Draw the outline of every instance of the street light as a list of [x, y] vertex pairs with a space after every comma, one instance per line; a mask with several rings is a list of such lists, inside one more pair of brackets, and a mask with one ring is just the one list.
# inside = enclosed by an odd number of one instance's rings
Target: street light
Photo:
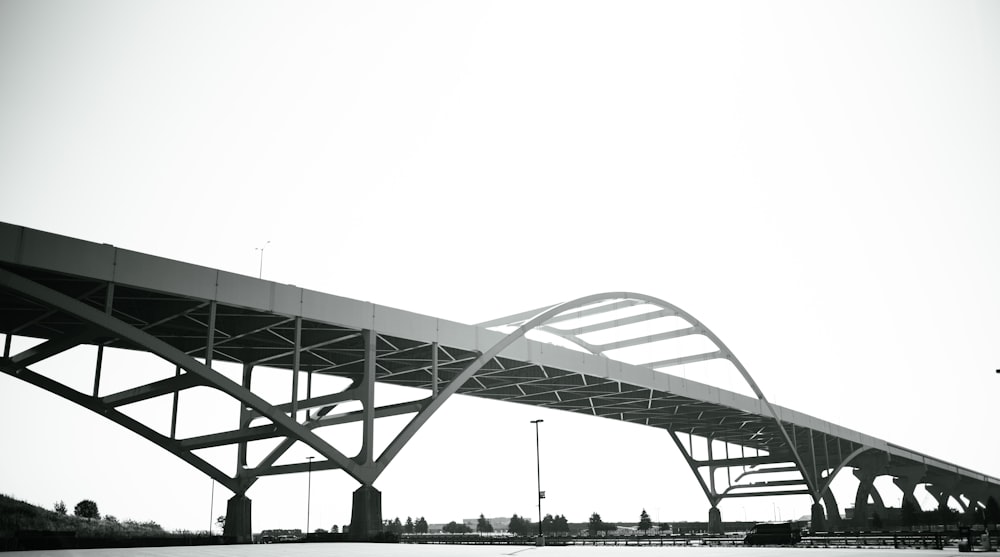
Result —
[[210, 512], [210, 521], [209, 523], [208, 534], [210, 538], [212, 535], [212, 530], [214, 518], [214, 487], [215, 481], [213, 477], [211, 480]]
[[264, 250], [271, 241], [267, 241], [263, 246], [255, 249], [255, 251], [260, 251], [259, 278], [262, 278], [262, 268], [263, 264]]
[[540, 487], [540, 461], [539, 428], [538, 424], [544, 421], [543, 419], [531, 421], [535, 426], [536, 432], [536, 455], [538, 491], [538, 544], [540, 545], [544, 543], [542, 528], [542, 514], [541, 501], [544, 497], [544, 493]]
[[311, 478], [312, 460], [316, 457], [312, 456], [307, 457], [308, 463], [307, 486], [307, 520], [306, 537], [307, 539], [310, 529], [310, 522], [311, 500]]

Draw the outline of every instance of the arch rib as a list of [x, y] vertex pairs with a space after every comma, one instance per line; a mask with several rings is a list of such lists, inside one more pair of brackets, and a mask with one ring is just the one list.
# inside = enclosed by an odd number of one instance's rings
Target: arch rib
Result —
[[[570, 309], [610, 300], [620, 300], [616, 303], [579, 312], [567, 317], [574, 318], [646, 303], [658, 307], [660, 311], [683, 319], [690, 324], [691, 334], [701, 334], [713, 342], [719, 350], [707, 353], [647, 363], [645, 367], [654, 368], [667, 367], [721, 358], [727, 359], [732, 363], [763, 406], [767, 413], [774, 421], [809, 489], [815, 498], [819, 498], [818, 481], [808, 473], [796, 444], [789, 434], [777, 413], [760, 388], [740, 361], [718, 336], [702, 323], [684, 310], [659, 298], [642, 294], [625, 292], [613, 292], [592, 295], [558, 305], [543, 311], [527, 321], [511, 334], [520, 338], [529, 330]], [[480, 325], [489, 327], [507, 324], [523, 319], [527, 314], [522, 313], [509, 318], [493, 320]], [[555, 332], [566, 339], [582, 345], [574, 330], [559, 331], [552, 328], [546, 328], [550, 332]], [[641, 314], [620, 321], [638, 322], [644, 320]], [[598, 328], [604, 328], [605, 323], [597, 324]], [[585, 327], [577, 330], [586, 331], [591, 330]], [[598, 346], [593, 348], [598, 348], [597, 354], [603, 353]]]
[[[720, 339], [707, 327], [688, 313], [669, 303], [654, 297], [635, 293], [621, 292], [608, 292], [586, 296], [539, 310], [530, 318], [524, 319], [531, 313], [525, 312], [511, 317], [487, 322], [480, 326], [497, 326], [510, 324], [512, 320], [521, 324], [473, 361], [435, 397], [428, 399], [426, 407], [413, 418], [389, 445], [379, 458], [377, 474], [395, 457], [405, 444], [437, 410], [441, 405], [481, 368], [514, 342], [526, 336], [528, 332], [551, 322], [560, 322], [644, 303], [650, 304], [688, 321], [692, 328], [709, 338], [719, 348], [716, 352], [697, 356], [700, 359], [724, 358], [731, 361], [774, 420], [798, 467], [811, 493], [818, 497], [815, 480], [808, 474], [795, 444], [792, 440], [774, 409], [743, 365]], [[595, 308], [585, 309], [569, 315], [562, 315], [571, 310], [597, 304], [610, 300], [617, 300], [612, 304]], [[592, 345], [570, 334], [561, 336], [589, 350]], [[560, 332], [552, 327], [543, 327], [549, 332]]]

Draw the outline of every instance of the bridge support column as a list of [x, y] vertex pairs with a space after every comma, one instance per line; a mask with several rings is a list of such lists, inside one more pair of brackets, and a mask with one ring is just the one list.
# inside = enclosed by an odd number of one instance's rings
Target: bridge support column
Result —
[[813, 533], [826, 531], [826, 524], [824, 508], [822, 504], [818, 501], [815, 501], [811, 508], [811, 517], [810, 532]]
[[914, 511], [920, 511], [920, 505], [914, 494], [917, 483], [916, 479], [906, 476], [899, 476], [893, 480], [894, 484], [899, 488], [902, 493], [902, 498], [904, 502], [908, 502], [912, 506]]
[[381, 532], [383, 525], [381, 511], [381, 493], [371, 485], [364, 485], [354, 492], [353, 499], [352, 515], [349, 534], [351, 539], [358, 540], [368, 540], [373, 538]]
[[223, 535], [234, 538], [236, 543], [252, 543], [251, 508], [251, 500], [244, 495], [236, 495], [228, 500], [227, 507], [226, 518]]
[[[878, 513], [881, 519], [885, 520], [886, 516], [885, 508], [880, 494], [874, 486], [875, 473], [869, 472], [862, 469], [855, 470], [855, 475], [860, 481], [855, 501], [854, 514], [854, 523], [857, 527], [866, 529], [871, 525], [872, 513]], [[869, 495], [872, 498], [875, 509], [870, 511], [868, 504]]]
[[933, 483], [926, 489], [938, 503], [937, 511], [940, 523], [944, 525], [952, 524], [953, 513], [949, 505], [949, 499], [954, 499], [960, 508], [960, 512], [966, 512], [967, 506], [963, 503], [957, 490], [957, 481], [950, 477], [945, 478], [934, 478]]
[[720, 511], [715, 505], [709, 509], [708, 528], [709, 534], [723, 534], [723, 529], [721, 515]]
[[842, 522], [838, 504], [835, 497], [831, 491], [827, 490], [823, 496], [823, 502], [826, 509], [827, 527], [827, 531], [840, 531], [842, 528]]
[[860, 482], [856, 493], [853, 518], [852, 522], [858, 529], [867, 529], [869, 524], [868, 507], [868, 498], [873, 486], [874, 476], [860, 474], [857, 470], [854, 474], [859, 477]]

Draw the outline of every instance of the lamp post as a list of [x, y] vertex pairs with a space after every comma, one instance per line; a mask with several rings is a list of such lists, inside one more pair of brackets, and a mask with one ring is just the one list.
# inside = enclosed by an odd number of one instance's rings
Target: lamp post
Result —
[[264, 250], [271, 241], [267, 241], [264, 246], [254, 249], [260, 252], [259, 274], [258, 278], [262, 278], [262, 268], [263, 264]]
[[208, 534], [210, 538], [212, 535], [213, 519], [214, 511], [214, 486], [215, 482], [214, 477], [211, 481], [210, 511], [210, 521], [209, 523]]
[[312, 461], [316, 457], [312, 456], [307, 457], [308, 462], [307, 485], [307, 518], [306, 537], [307, 539], [310, 529], [310, 522], [311, 500], [311, 477]]
[[544, 540], [542, 528], [542, 514], [541, 501], [544, 497], [544, 493], [540, 487], [540, 455], [539, 432], [539, 428], [538, 424], [545, 420], [540, 419], [531, 421], [535, 425], [536, 433], [536, 457], [537, 475], [538, 497], [538, 536], [537, 545], [544, 545]]

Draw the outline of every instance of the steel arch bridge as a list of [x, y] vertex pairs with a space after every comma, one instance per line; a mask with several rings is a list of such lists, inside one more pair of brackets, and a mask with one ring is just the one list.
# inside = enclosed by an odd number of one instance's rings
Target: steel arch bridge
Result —
[[[869, 497], [876, 507], [884, 507], [873, 479], [889, 475], [916, 508], [913, 488], [923, 484], [942, 506], [951, 498], [964, 507], [982, 507], [990, 496], [1000, 499], [1000, 480], [769, 402], [740, 361], [710, 329], [674, 304], [643, 294], [619, 292], [598, 294], [472, 326], [7, 224], [0, 222], [0, 331], [6, 334], [0, 370], [100, 414], [169, 451], [231, 490], [225, 532], [243, 542], [251, 536], [251, 503], [245, 493], [263, 476], [340, 468], [362, 485], [354, 494], [351, 534], [362, 538], [376, 533], [382, 525], [380, 494], [372, 484], [416, 432], [454, 394], [527, 404], [633, 423], [664, 430], [681, 451], [710, 504], [709, 528], [722, 529], [718, 502], [728, 498], [803, 494], [812, 497], [813, 529], [838, 528], [841, 515], [829, 485], [847, 467], [860, 479], [854, 515], [865, 521]], [[192, 437], [177, 436], [178, 400], [182, 392], [207, 386], [239, 402], [236, 428]], [[174, 376], [108, 394], [101, 389], [102, 360], [105, 349], [139, 350], [152, 354], [175, 366]], [[92, 388], [83, 393], [33, 370], [32, 366], [80, 345], [97, 346]], [[666, 373], [670, 369], [702, 362], [729, 362], [754, 394], [747, 396]], [[271, 404], [253, 389], [253, 371], [257, 366], [291, 371], [292, 387], [288, 402]], [[173, 400], [169, 430], [160, 431], [126, 414], [127, 406], [160, 397]], [[352, 456], [341, 453], [316, 432], [324, 427], [361, 422], [361, 450]], [[376, 406], [375, 382], [420, 388], [427, 396], [415, 401]], [[374, 453], [374, 430], [377, 419], [410, 414], [410, 421], [380, 454]], [[236, 472], [231, 477], [198, 455], [197, 450], [236, 446]], [[312, 377], [327, 374], [350, 380], [341, 392], [312, 395]], [[277, 463], [297, 441], [310, 446], [323, 460], [288, 464]], [[248, 445], [263, 440], [278, 440], [269, 454], [255, 462], [248, 459]], [[212, 368], [218, 361], [242, 365], [242, 381], [238, 384]], [[32, 347], [12, 353], [14, 336], [42, 339]], [[527, 335], [544, 334], [550, 342], [530, 339]], [[306, 382], [306, 397], [299, 397], [299, 382]]]

